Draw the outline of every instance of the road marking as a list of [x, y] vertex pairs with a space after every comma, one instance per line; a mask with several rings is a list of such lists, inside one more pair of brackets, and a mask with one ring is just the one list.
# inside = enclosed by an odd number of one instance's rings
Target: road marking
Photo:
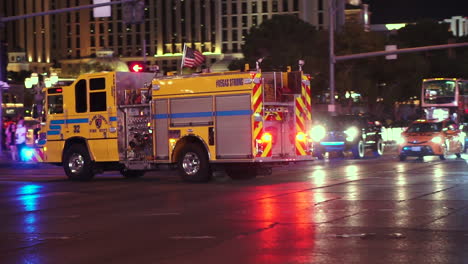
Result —
[[144, 214], [144, 216], [166, 216], [177, 215], [181, 215], [181, 213], [147, 213], [149, 214]]
[[23, 240], [28, 241], [37, 241], [54, 240], [68, 240], [72, 238], [73, 237], [65, 236], [46, 236], [34, 235], [30, 235], [23, 239]]

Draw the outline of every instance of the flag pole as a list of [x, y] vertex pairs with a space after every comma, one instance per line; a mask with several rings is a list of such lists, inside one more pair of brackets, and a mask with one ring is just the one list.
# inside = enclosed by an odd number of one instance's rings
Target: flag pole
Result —
[[180, 70], [180, 74], [182, 75], [183, 67], [186, 53], [186, 49], [187, 47], [185, 43], [184, 42], [183, 54], [181, 64]]

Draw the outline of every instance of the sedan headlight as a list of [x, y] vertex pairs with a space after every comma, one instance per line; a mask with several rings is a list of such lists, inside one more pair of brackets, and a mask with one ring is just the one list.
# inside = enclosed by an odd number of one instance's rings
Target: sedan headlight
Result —
[[439, 144], [442, 142], [442, 138], [438, 136], [433, 138], [430, 140], [434, 143]]
[[348, 141], [352, 141], [358, 136], [359, 132], [357, 128], [355, 127], [351, 127], [346, 130], [345, 129], [345, 133], [347, 136], [346, 140]]
[[312, 139], [312, 140], [317, 142], [321, 140], [325, 137], [326, 133], [326, 131], [324, 127], [320, 125], [312, 127], [312, 128], [310, 132], [310, 136]]

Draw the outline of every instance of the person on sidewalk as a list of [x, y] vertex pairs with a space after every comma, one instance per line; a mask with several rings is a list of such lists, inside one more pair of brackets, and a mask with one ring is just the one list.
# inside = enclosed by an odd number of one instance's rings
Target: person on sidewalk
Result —
[[6, 129], [6, 145], [10, 152], [11, 158], [14, 161], [18, 160], [17, 152], [16, 147], [15, 132], [16, 134], [16, 123], [12, 122], [11, 122]]
[[15, 134], [16, 146], [17, 150], [17, 154], [19, 158], [19, 160], [24, 161], [22, 155], [22, 151], [26, 145], [26, 128], [24, 124], [24, 119], [22, 118], [20, 118], [18, 122]]

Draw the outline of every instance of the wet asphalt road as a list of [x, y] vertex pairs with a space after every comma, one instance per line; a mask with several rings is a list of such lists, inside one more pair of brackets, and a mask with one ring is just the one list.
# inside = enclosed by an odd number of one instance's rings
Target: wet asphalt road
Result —
[[0, 263], [68, 263], [187, 263], [222, 264], [255, 263], [283, 264], [288, 263], [466, 263], [468, 259], [468, 162], [451, 156], [446, 162], [430, 157], [420, 161], [413, 159], [403, 162], [398, 161], [394, 154], [388, 154], [383, 157], [358, 160], [335, 158], [293, 165], [275, 169], [272, 175], [259, 177], [252, 180], [234, 181], [218, 173], [215, 180], [206, 184], [185, 184], [171, 171], [152, 172], [140, 179], [133, 180], [123, 179], [118, 173], [107, 173], [90, 182], [68, 182], [60, 167], [0, 163]]

